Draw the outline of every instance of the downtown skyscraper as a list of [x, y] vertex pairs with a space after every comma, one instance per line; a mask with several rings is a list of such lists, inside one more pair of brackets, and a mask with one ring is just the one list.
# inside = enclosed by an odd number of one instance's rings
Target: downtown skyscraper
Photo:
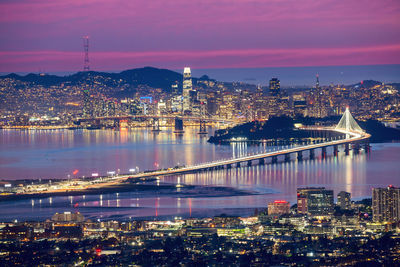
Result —
[[272, 78], [269, 82], [269, 89], [270, 95], [275, 96], [279, 95], [280, 91], [280, 80], [277, 78]]
[[190, 67], [186, 67], [184, 68], [183, 79], [183, 87], [182, 94], [183, 108], [183, 112], [186, 110], [191, 110], [191, 105], [190, 94], [192, 90], [193, 86], [192, 85], [191, 71]]

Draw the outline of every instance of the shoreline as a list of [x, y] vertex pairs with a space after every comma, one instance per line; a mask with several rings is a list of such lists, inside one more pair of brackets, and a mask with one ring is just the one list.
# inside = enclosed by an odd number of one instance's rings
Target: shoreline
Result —
[[[149, 184], [137, 183], [127, 183], [115, 186], [94, 188], [80, 190], [46, 193], [24, 194], [16, 194], [0, 196], [0, 202], [15, 201], [31, 199], [40, 199], [52, 197], [69, 196], [95, 195], [100, 194], [120, 193], [129, 192], [147, 192], [152, 191], [166, 196], [169, 195], [176, 195], [176, 197], [185, 198], [214, 197], [240, 196], [253, 195], [259, 195], [260, 193], [238, 189], [231, 187], [210, 186], [190, 185], [185, 185], [183, 184], [178, 187], [176, 184], [162, 183], [160, 185], [154, 184], [150, 184], [156, 179], [151, 179], [153, 180], [145, 181]], [[179, 187], [180, 192], [175, 191]], [[214, 193], [218, 193], [218, 195], [212, 194]], [[162, 192], [166, 190], [168, 192]]]

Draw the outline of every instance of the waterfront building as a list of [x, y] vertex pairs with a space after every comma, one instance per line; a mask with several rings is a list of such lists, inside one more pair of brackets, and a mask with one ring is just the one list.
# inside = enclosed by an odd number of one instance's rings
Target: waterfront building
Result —
[[268, 205], [268, 215], [281, 215], [290, 213], [290, 203], [284, 200], [275, 200], [274, 202], [270, 202]]
[[334, 204], [333, 201], [333, 190], [328, 190], [323, 187], [319, 188], [303, 188], [297, 189], [297, 208], [299, 214], [318, 215], [328, 215], [333, 213]]
[[277, 78], [272, 78], [269, 82], [269, 89], [270, 95], [276, 96], [277, 95], [280, 93], [280, 80]]
[[190, 110], [191, 106], [191, 101], [190, 96], [192, 89], [192, 84], [191, 71], [190, 67], [186, 67], [184, 68], [183, 79], [183, 89], [182, 93], [183, 99], [183, 110]]
[[0, 192], [11, 192], [15, 190], [15, 189], [12, 185], [12, 184], [8, 182], [0, 181]]
[[343, 191], [339, 192], [341, 193], [338, 193], [337, 198], [338, 199], [337, 204], [341, 209], [351, 209], [351, 193]]
[[396, 188], [391, 185], [386, 188], [373, 188], [372, 202], [373, 220], [375, 222], [390, 222], [395, 223], [400, 221], [400, 188]]
[[66, 212], [62, 213], [56, 213], [56, 214], [52, 216], [52, 221], [57, 222], [83, 222], [84, 220], [84, 216], [78, 212], [74, 213], [69, 212]]

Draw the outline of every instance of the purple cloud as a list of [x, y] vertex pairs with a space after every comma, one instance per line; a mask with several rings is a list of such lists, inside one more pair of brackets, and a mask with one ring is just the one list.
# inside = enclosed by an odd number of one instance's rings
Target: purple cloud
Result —
[[[400, 60], [399, 48], [400, 40], [400, 2], [396, 0], [349, 0], [345, 1], [329, 0], [320, 1], [306, 0], [198, 0], [190, 1], [178, 0], [170, 1], [154, 0], [150, 1], [126, 0], [109, 1], [103, 0], [74, 0], [62, 1], [42, 0], [34, 1], [21, 0], [17, 1], [1, 1], [0, 6], [0, 32], [2, 39], [0, 46], [0, 71], [18, 71], [43, 69], [56, 70], [80, 70], [82, 63], [82, 36], [88, 34], [90, 38], [90, 56], [93, 69], [119, 69], [149, 65], [171, 68], [190, 64], [194, 67], [245, 67], [319, 65], [397, 64]], [[332, 50], [340, 53], [334, 57]]]

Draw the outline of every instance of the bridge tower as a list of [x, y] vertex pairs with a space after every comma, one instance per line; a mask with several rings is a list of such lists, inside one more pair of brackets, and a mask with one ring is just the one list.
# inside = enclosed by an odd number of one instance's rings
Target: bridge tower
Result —
[[[365, 132], [362, 129], [355, 120], [351, 114], [348, 107], [347, 106], [346, 110], [343, 115], [335, 129], [338, 130], [344, 130], [347, 132], [358, 132], [360, 133]], [[347, 133], [346, 135], [346, 139], [348, 139], [350, 137]]]
[[159, 118], [155, 118], [157, 117], [153, 118], [153, 123], [152, 128], [153, 126], [152, 131], [155, 132], [159, 132], [161, 131], [160, 127], [160, 123]]
[[183, 126], [183, 119], [178, 117], [175, 117], [175, 128], [174, 133], [182, 134], [184, 133]]
[[200, 132], [199, 130], [198, 134], [206, 134], [208, 133], [206, 128], [205, 115], [205, 104], [202, 102], [200, 106]]
[[[338, 130], [343, 130], [347, 132], [351, 132], [362, 133], [364, 132], [362, 128], [360, 127], [351, 114], [348, 107], [347, 107], [341, 119], [335, 129]], [[345, 154], [348, 155], [351, 148], [353, 149], [354, 153], [358, 153], [360, 149], [360, 144], [356, 142], [351, 145], [347, 144], [345, 144]], [[346, 139], [350, 138], [349, 134], [346, 134]], [[368, 141], [366, 141], [366, 144], [368, 144]], [[368, 153], [367, 149], [366, 150]]]
[[85, 71], [85, 72], [90, 70], [89, 59], [89, 36], [84, 36], [83, 39], [84, 55], [84, 64], [83, 71]]
[[160, 120], [158, 116], [160, 115], [160, 111], [157, 103], [154, 103], [153, 110], [152, 128], [152, 132], [159, 132], [161, 131], [160, 126]]

